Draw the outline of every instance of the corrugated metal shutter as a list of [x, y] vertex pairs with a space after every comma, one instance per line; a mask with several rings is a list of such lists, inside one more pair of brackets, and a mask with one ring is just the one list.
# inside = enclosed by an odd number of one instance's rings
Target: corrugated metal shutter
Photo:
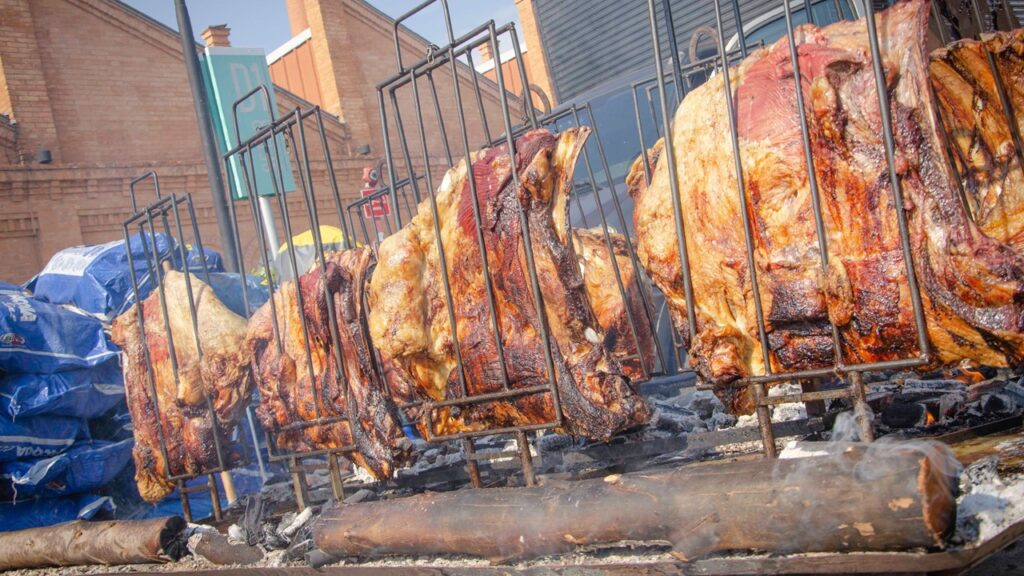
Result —
[[[653, 65], [653, 52], [647, 3], [640, 0], [535, 0], [534, 4], [540, 33], [555, 85], [556, 96], [559, 102], [566, 102], [589, 89], [622, 75]], [[711, 1], [672, 0], [672, 9], [679, 50], [685, 55], [691, 34], [701, 26], [712, 26], [715, 22], [714, 5]], [[778, 0], [739, 0], [740, 12], [746, 23], [779, 6]], [[731, 1], [723, 0], [722, 7], [726, 38], [730, 38], [736, 30]], [[656, 1], [658, 21], [664, 23], [662, 1]], [[663, 45], [663, 54], [668, 54], [668, 47]], [[664, 41], [666, 35], [663, 28], [661, 35]]]
[[1024, 25], [1024, 0], [1007, 0], [1016, 18], [1016, 23], [1013, 25], [1020, 26]]

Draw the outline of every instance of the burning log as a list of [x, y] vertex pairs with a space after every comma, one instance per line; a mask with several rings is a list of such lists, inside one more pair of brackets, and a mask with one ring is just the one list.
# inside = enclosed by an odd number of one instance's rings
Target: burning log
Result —
[[79, 521], [0, 534], [0, 571], [33, 568], [98, 564], [113, 565], [164, 562], [178, 559], [186, 550], [183, 534], [186, 524], [180, 517], [163, 517], [138, 521], [101, 521], [95, 522]]
[[654, 473], [615, 475], [600, 479], [523, 488], [501, 488], [424, 494], [413, 497], [342, 506], [326, 511], [313, 527], [314, 545], [336, 557], [439, 554], [470, 554], [501, 563], [572, 551], [576, 546], [611, 544], [622, 541], [668, 542], [678, 558], [689, 561], [714, 551], [755, 550], [777, 553], [835, 551], [875, 551], [942, 546], [955, 521], [956, 463], [948, 449], [935, 443], [881, 444], [831, 449], [828, 455], [794, 460], [768, 460], [707, 464]]

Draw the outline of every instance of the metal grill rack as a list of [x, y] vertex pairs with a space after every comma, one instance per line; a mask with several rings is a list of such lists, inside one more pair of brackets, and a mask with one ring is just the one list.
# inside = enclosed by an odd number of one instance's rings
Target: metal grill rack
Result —
[[[341, 248], [350, 248], [352, 242], [344, 216], [338, 186], [335, 178], [322, 112], [319, 107], [299, 109], [280, 117], [275, 114], [269, 92], [265, 86], [259, 86], [237, 100], [233, 105], [237, 146], [222, 155], [226, 170], [231, 174], [233, 162], [241, 167], [244, 193], [247, 197], [255, 233], [260, 262], [265, 270], [270, 293], [269, 303], [275, 344], [279, 353], [283, 348], [278, 310], [273, 295], [284, 287], [277, 277], [273, 255], [279, 251], [263, 222], [280, 223], [287, 238], [285, 251], [287, 270], [296, 281], [306, 270], [300, 270], [293, 239], [295, 230], [285, 194], [285, 172], [288, 168], [287, 158], [297, 174], [299, 191], [314, 243], [316, 264], [326, 273], [326, 261], [311, 164], [311, 137], [321, 151], [339, 227], [342, 231]], [[299, 508], [303, 508], [310, 502], [306, 472], [323, 468], [323, 464], [303, 462], [311, 458], [325, 457], [334, 499], [343, 500], [343, 466], [337, 458], [355, 450], [354, 444], [303, 451], [283, 451], [278, 449], [278, 435], [284, 432], [347, 423], [352, 431], [357, 427], [348, 410], [335, 409], [330, 415], [320, 411], [320, 390], [311, 376], [310, 383], [316, 417], [312, 420], [293, 423], [281, 428], [266, 430], [269, 462], [287, 462]], [[350, 407], [353, 401], [346, 375], [333, 299], [324, 283], [325, 300], [329, 318], [329, 332], [336, 354], [328, 361], [333, 361], [340, 377], [339, 387]], [[250, 99], [260, 97], [269, 114], [269, 122], [247, 139], [242, 140], [238, 120], [238, 108]], [[229, 210], [234, 226], [237, 261], [241, 270], [246, 270], [237, 209], [234, 202], [229, 202]], [[307, 319], [300, 314], [306, 365], [310, 375], [315, 374]], [[266, 162], [270, 175], [271, 189], [260, 189], [257, 177], [257, 162]], [[303, 310], [303, 294], [296, 288], [296, 298], [299, 309]], [[242, 282], [244, 300], [248, 309], [249, 296], [246, 283]], [[277, 210], [272, 206], [271, 199], [276, 200]]]
[[[276, 346], [283, 346], [273, 294], [281, 289], [274, 262], [279, 247], [260, 223], [268, 219], [280, 224], [288, 239], [281, 258], [292, 280], [302, 275], [292, 241], [295, 227], [284, 191], [286, 157], [294, 169], [304, 214], [312, 233], [317, 264], [325, 272], [324, 240], [321, 236], [318, 195], [329, 194], [342, 235], [341, 248], [380, 242], [414, 217], [422, 201], [430, 208], [457, 365], [458, 393], [450, 399], [418, 402], [428, 431], [432, 431], [437, 409], [505, 401], [527, 395], [549, 396], [556, 416], [548, 422], [427, 437], [428, 442], [460, 441], [473, 486], [483, 485], [476, 462], [493, 457], [475, 453], [475, 437], [511, 434], [516, 440], [525, 484], [535, 484], [529, 434], [560, 427], [562, 419], [550, 337], [525, 214], [518, 213], [529, 280], [544, 348], [547, 384], [515, 389], [506, 373], [501, 391], [469, 395], [455, 324], [451, 285], [437, 215], [437, 171], [470, 159], [474, 149], [503, 145], [514, 153], [516, 137], [538, 127], [590, 126], [593, 132], [580, 157], [578, 187], [571, 196], [570, 221], [573, 227], [598, 227], [611, 255], [614, 229], [624, 234], [634, 279], [643, 294], [643, 313], [638, 317], [627, 309], [631, 337], [639, 354], [638, 323], [648, 322], [655, 334], [656, 363], [650, 367], [641, 359], [645, 381], [678, 381], [687, 359], [678, 332], [671, 351], [664, 350], [656, 333], [655, 306], [648, 294], [651, 284], [638, 262], [630, 234], [631, 202], [614, 178], [591, 105], [583, 102], [541, 116], [526, 98], [513, 97], [504, 89], [506, 69], [495, 65], [496, 87], [473, 71], [473, 50], [485, 45], [497, 56], [501, 41], [512, 44], [515, 70], [523, 86], [529, 85], [515, 26], [489, 21], [456, 38], [447, 0], [427, 0], [394, 21], [396, 73], [377, 86], [387, 179], [375, 192], [343, 206], [330, 155], [322, 111], [317, 106], [275, 116], [267, 88], [257, 88], [234, 103], [236, 127], [238, 106], [252, 98], [262, 98], [270, 115], [267, 124], [243, 141], [236, 129], [236, 146], [221, 156], [227, 170], [240, 166], [260, 262], [267, 274]], [[838, 328], [831, 327], [836, 356], [832, 367], [775, 373], [771, 368], [749, 216], [741, 211], [746, 253], [766, 372], [732, 384], [750, 389], [756, 400], [760, 434], [766, 456], [776, 455], [769, 406], [785, 402], [819, 403], [828, 399], [851, 399], [865, 440], [871, 439], [870, 410], [865, 399], [862, 373], [918, 367], [929, 362], [930, 353], [894, 156], [892, 126], [879, 56], [879, 43], [871, 6], [865, 6], [869, 43], [880, 100], [886, 158], [898, 217], [900, 239], [920, 354], [884, 363], [847, 364], [842, 357]], [[682, 62], [673, 25], [671, 1], [647, 0], [654, 57], [655, 77], [631, 86], [640, 145], [636, 151], [648, 168], [646, 142], [671, 133], [671, 115], [684, 94], [712, 74], [723, 74], [740, 203], [747, 202], [727, 63], [736, 63], [754, 47], [739, 36], [738, 47], [728, 50], [721, 30], [725, 30], [723, 0], [707, 0], [714, 5], [714, 27], [699, 31], [716, 42], [717, 55]], [[334, 498], [344, 499], [341, 458], [355, 450], [353, 445], [287, 453], [276, 449], [278, 430], [267, 430], [270, 460], [287, 462], [300, 509], [308, 504], [306, 473], [317, 466], [303, 460], [326, 456]], [[411, 65], [404, 63], [400, 33], [401, 24], [434, 4], [442, 9], [448, 44], [443, 47], [431, 46], [428, 53]], [[693, 294], [671, 138], [664, 143], [688, 310], [686, 321], [691, 334], [697, 333]], [[798, 77], [797, 108], [809, 178], [822, 270], [827, 267], [826, 239]], [[479, 204], [473, 203], [476, 242], [485, 280], [490, 326], [500, 356], [502, 346]], [[849, 380], [844, 388], [768, 397], [764, 385], [784, 381], [810, 381], [835, 376]], [[176, 216], [180, 201], [162, 198], [124, 224], [148, 224], [150, 231], [156, 218], [169, 230], [168, 213]], [[341, 411], [290, 425], [287, 430], [343, 423], [357, 427], [350, 414]], [[329, 190], [314, 190], [311, 140], [320, 148]], [[229, 201], [240, 268], [245, 270], [238, 206]], [[271, 176], [269, 189], [260, 189], [256, 175], [259, 156], [267, 160]], [[611, 257], [615, 285], [625, 303], [628, 288], [616, 257]], [[353, 402], [340, 353], [331, 360], [337, 363], [340, 390]], [[793, 4], [782, 1], [790, 47], [794, 46]], [[334, 350], [341, 351], [332, 298], [327, 297]], [[438, 90], [439, 82], [450, 82], [455, 106], [443, 106]], [[736, 30], [745, 30], [738, 0], [728, 1]], [[440, 129], [440, 152], [428, 142], [427, 125]], [[306, 363], [312, 363], [306, 320], [302, 318]], [[656, 133], [645, 131], [642, 115], [649, 113]], [[497, 109], [485, 107], [485, 93], [498, 99]], [[247, 284], [242, 281], [244, 305], [250, 310]], [[791, 49], [791, 64], [798, 69], [796, 50]], [[470, 120], [478, 120], [479, 135], [470, 128]], [[976, 21], [985, 21], [974, 0]], [[808, 17], [813, 14], [810, 1], [803, 2]], [[472, 195], [476, 196], [476, 181], [468, 179]], [[384, 374], [379, 357], [374, 358], [379, 375]], [[512, 186], [519, 186], [518, 175], [512, 170]], [[494, 124], [493, 113], [500, 114], [500, 126]], [[952, 32], [941, 20], [939, 31]]]
[[[437, 125], [443, 150], [443, 167], [451, 166], [462, 160], [469, 164], [473, 149], [503, 145], [515, 152], [515, 138], [531, 129], [568, 122], [580, 127], [582, 112], [589, 114], [589, 107], [572, 107], [540, 118], [528, 99], [511, 97], [503, 88], [506, 84], [501, 64], [495, 67], [497, 91], [502, 122], [500, 135], [494, 136], [484, 101], [484, 81], [473, 70], [473, 50], [485, 45], [498, 55], [500, 42], [509, 42], [516, 57], [515, 70], [523, 86], [529, 85], [514, 24], [499, 26], [491, 20], [458, 37], [454, 35], [447, 0], [428, 0], [396, 19], [394, 33], [397, 73], [377, 86], [388, 180], [396, 185], [386, 187], [347, 206], [353, 226], [357, 219], [366, 241], [372, 241], [368, 231], [372, 225], [375, 239], [391, 233], [412, 217], [420, 201], [428, 198], [440, 261], [444, 293], [454, 345], [459, 390], [456, 397], [422, 403], [428, 432], [433, 429], [435, 411], [440, 408], [456, 408], [538, 394], [550, 396], [557, 418], [547, 422], [428, 437], [431, 442], [460, 440], [466, 453], [473, 485], [480, 486], [472, 438], [486, 435], [515, 434], [526, 484], [534, 484], [527, 433], [560, 427], [562, 419], [550, 340], [525, 213], [519, 212], [524, 252], [544, 350], [548, 384], [516, 389], [505, 372], [501, 391], [473, 395], [469, 393], [455, 324], [451, 287], [439, 225], [432, 169], [436, 164], [427, 141], [425, 124]], [[441, 7], [449, 43], [444, 47], [431, 46], [427, 55], [412, 65], [404, 65], [399, 34], [401, 23], [437, 3]], [[613, 254], [611, 232], [591, 156], [595, 151], [610, 187], [611, 203], [623, 231], [628, 226], [595, 125], [590, 128], [595, 132], [581, 154], [600, 219], [600, 228], [609, 254]], [[480, 205], [473, 203], [473, 216], [477, 231], [476, 242], [485, 281], [489, 319], [501, 366], [505, 366], [491, 276], [487, 261]], [[654, 330], [653, 309], [646, 286], [640, 290], [644, 305], [643, 318], [638, 318], [626, 307], [630, 336], [637, 353], [618, 360], [639, 360], [646, 381], [652, 374], [665, 372], [664, 353], [656, 340], [657, 366], [649, 368], [641, 356], [637, 322], [648, 322]], [[451, 82], [454, 99], [454, 114], [443, 114], [435, 77]], [[617, 258], [611, 258], [617, 288], [624, 303], [629, 300]], [[629, 235], [625, 235], [635, 283], [643, 282]], [[412, 120], [403, 122], [400, 90], [411, 96]], [[393, 211], [394, 226], [374, 208], [388, 200]], [[572, 217], [589, 226], [579, 195], [574, 194], [577, 211]], [[475, 113], [482, 131], [471, 138], [468, 119]], [[411, 131], [420, 150], [414, 152], [408, 138]], [[475, 197], [477, 185], [472, 177], [466, 181]], [[512, 111], [521, 109], [521, 117], [514, 123]], [[518, 186], [518, 175], [512, 171], [512, 186]], [[468, 91], [463, 84], [468, 80], [472, 84]]]
[[[879, 39], [871, 3], [865, 1], [862, 5], [879, 103], [886, 160], [897, 218], [906, 279], [909, 286], [919, 351], [918, 356], [888, 361], [848, 364], [843, 357], [838, 327], [831, 325], [835, 356], [833, 365], [825, 368], [778, 372], [772, 369], [755, 259], [750, 217], [746, 210], [741, 210], [745, 248], [765, 372], [736, 381], [730, 387], [750, 389], [755, 399], [758, 419], [765, 455], [776, 456], [775, 441], [771, 426], [769, 406], [787, 402], [809, 403], [838, 398], [850, 398], [864, 441], [873, 439], [870, 410], [866, 402], [862, 374], [866, 372], [913, 368], [927, 364], [931, 358], [919, 288], [914, 267], [900, 181], [896, 168], [892, 121], [880, 55]], [[747, 206], [747, 199], [736, 122], [729, 67], [722, 62], [746, 57], [749, 50], [742, 33], [738, 34], [738, 50], [727, 51], [724, 35], [714, 30], [725, 30], [722, 0], [713, 0], [715, 23], [710, 35], [717, 41], [716, 56], [682, 65], [673, 26], [672, 7], [670, 0], [662, 0], [660, 15], [656, 0], [648, 0], [649, 23], [655, 56], [655, 78], [633, 85], [634, 108], [642, 146], [644, 141], [637, 90], [653, 82], [660, 115], [659, 136], [671, 133], [671, 107], [668, 86], [691, 88], [690, 76], [707, 70], [709, 65], [724, 76], [724, 90], [740, 205]], [[672, 207], [684, 286], [687, 316], [685, 321], [691, 335], [696, 333], [695, 303], [684, 228], [678, 188], [678, 174], [671, 138], [665, 138], [664, 160], [667, 164], [673, 202]], [[799, 75], [795, 74], [796, 105], [808, 173], [822, 271], [828, 269], [826, 239]], [[832, 375], [848, 379], [848, 387], [835, 390], [815, 390], [775, 397], [767, 397], [764, 385], [783, 381], [814, 381]], [[788, 1], [781, 1], [793, 70], [799, 70], [794, 34], [793, 7]], [[991, 30], [991, 20], [984, 19], [977, 0], [972, 0], [973, 16], [979, 30]], [[730, 0], [730, 6], [735, 30], [746, 31], [738, 0]], [[940, 33], [948, 32], [948, 23], [934, 10]], [[814, 24], [811, 0], [804, 0], [803, 7], [809, 21]], [[1002, 103], [1007, 114], [1013, 114], [1000, 84]], [[668, 45], [669, 56], [664, 55], [663, 42]], [[990, 55], [989, 62], [998, 78], [994, 63]], [[1007, 8], [1008, 21], [1013, 22], [1012, 13]], [[649, 170], [644, 174], [649, 184], [651, 176]], [[837, 2], [837, 14], [844, 14]], [[1010, 126], [1017, 126], [1010, 115]], [[664, 70], [668, 59], [670, 70]], [[647, 165], [645, 148], [642, 152]]]
[[[168, 261], [183, 269], [191, 323], [197, 356], [202, 359], [203, 352], [192, 282], [193, 266], [187, 253], [188, 242], [184, 231], [191, 227], [192, 243], [197, 250], [202, 277], [210, 285], [210, 272], [190, 194], [165, 196], [161, 194], [158, 176], [152, 171], [130, 181], [130, 194], [133, 213], [122, 225], [134, 302], [141, 308], [137, 316], [140, 340], [145, 344], [147, 327], [141, 309], [142, 300], [140, 282], [136, 272], [131, 241], [134, 228], [140, 240], [148, 278], [154, 283], [160, 303], [163, 322], [161, 327], [168, 346], [169, 358], [175, 383], [179, 381], [179, 368], [171, 329], [163, 280], [163, 264]], [[215, 476], [221, 473], [229, 499], [233, 494], [233, 487], [227, 474], [233, 468], [244, 464], [244, 450], [235, 453], [221, 437], [217, 416], [211, 398], [204, 391], [205, 415], [211, 422], [217, 465], [197, 473], [169, 474], [166, 479], [176, 484], [180, 495], [183, 514], [187, 521], [192, 521], [190, 494], [203, 491], [209, 491], [215, 520], [222, 519], [220, 493]], [[147, 346], [143, 345], [147, 382], [154, 414], [161, 414], [156, 387], [154, 366]], [[157, 200], [138, 210], [137, 189], [141, 183], [151, 181]], [[164, 429], [163, 421], [158, 417], [157, 435], [162, 457], [169, 467], [167, 436], [178, 432]], [[187, 481], [206, 476], [206, 485], [188, 486]], [[157, 233], [162, 233], [168, 244], [165, 255], [161, 249]], [[246, 437], [236, 429], [232, 434], [244, 443]], [[162, 232], [158, 232], [157, 223], [161, 224]]]

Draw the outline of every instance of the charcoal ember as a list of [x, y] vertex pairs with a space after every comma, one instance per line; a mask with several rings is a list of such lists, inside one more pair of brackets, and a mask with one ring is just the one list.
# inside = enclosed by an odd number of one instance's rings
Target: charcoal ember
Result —
[[290, 545], [289, 541], [278, 534], [277, 526], [271, 522], [261, 525], [259, 541], [262, 545], [268, 549], [284, 549]]
[[704, 421], [694, 414], [667, 410], [658, 407], [653, 418], [653, 425], [659, 430], [676, 433], [687, 433], [699, 430], [707, 430]]
[[881, 420], [882, 424], [891, 428], [902, 429], [914, 428], [923, 425], [926, 419], [926, 408], [923, 404], [915, 402], [905, 402], [897, 401], [886, 407], [881, 413]]
[[967, 386], [959, 380], [945, 379], [923, 380], [921, 379], [906, 379], [900, 392], [901, 396], [922, 395], [934, 395], [951, 392], [967, 392]]
[[710, 391], [695, 391], [690, 400], [685, 406], [686, 409], [694, 413], [703, 420], [710, 420], [714, 414], [724, 412], [724, 406], [718, 398]]
[[966, 411], [967, 398], [966, 393], [949, 393], [942, 396], [938, 399], [938, 406], [939, 420], [943, 422], [953, 421]]
[[267, 500], [262, 492], [252, 495], [246, 496], [243, 515], [238, 526], [243, 534], [243, 538], [246, 544], [252, 546], [258, 543], [262, 534], [261, 527], [264, 522], [264, 517], [268, 511]]
[[371, 501], [377, 499], [376, 493], [371, 490], [364, 488], [345, 498], [345, 504], [352, 504], [367, 501]]
[[961, 493], [965, 494], [970, 493], [973, 487], [981, 485], [990, 484], [998, 480], [998, 469], [999, 459], [998, 455], [991, 455], [976, 461], [965, 468], [960, 476], [960, 487]]
[[1003, 389], [1003, 393], [1011, 399], [1018, 406], [1024, 406], [1024, 378], [1022, 378], [1017, 382], [1012, 381], [1006, 384]]
[[988, 394], [982, 397], [980, 403], [982, 415], [1007, 415], [1013, 413], [1016, 409], [1016, 404], [1010, 397], [1000, 394]]
[[537, 449], [541, 452], [558, 452], [574, 446], [578, 444], [577, 440], [568, 435], [552, 433], [539, 436], [536, 440]]
[[716, 412], [712, 415], [708, 425], [709, 430], [718, 430], [731, 427], [735, 425], [737, 421], [736, 417], [723, 411], [719, 412]]
[[311, 529], [307, 528], [303, 539], [297, 539], [289, 546], [285, 552], [284, 557], [286, 560], [293, 561], [304, 559], [307, 553], [313, 550], [313, 542], [311, 536]]
[[772, 422], [783, 422], [801, 420], [808, 418], [806, 407], [803, 403], [796, 402], [794, 403], [786, 403], [775, 406], [772, 411]]
[[431, 448], [424, 452], [422, 456], [422, 459], [431, 464], [437, 461], [438, 457], [442, 454], [440, 448]]

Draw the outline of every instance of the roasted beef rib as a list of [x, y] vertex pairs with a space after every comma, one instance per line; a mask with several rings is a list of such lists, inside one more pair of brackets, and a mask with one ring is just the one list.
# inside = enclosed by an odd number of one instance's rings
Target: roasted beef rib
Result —
[[[771, 366], [774, 371], [832, 366], [835, 353], [828, 320], [838, 326], [846, 364], [916, 357], [920, 354], [882, 138], [883, 131], [864, 20], [837, 23], [824, 28], [801, 26], [796, 33], [803, 92], [827, 238], [828, 269], [822, 274], [787, 38], [755, 53], [730, 70], [747, 204], [740, 204], [721, 73], [687, 95], [675, 115], [672, 135], [695, 300], [696, 334], [685, 331], [686, 308], [666, 161], [658, 162], [649, 188], [633, 173], [639, 259], [656, 285], [664, 292], [700, 379], [717, 384], [765, 373], [739, 210], [746, 210], [751, 219], [757, 277], [764, 310]], [[896, 161], [908, 216], [913, 263], [920, 285], [933, 365], [967, 361], [995, 366], [1019, 364], [1024, 356], [1024, 260], [1005, 244], [984, 234], [971, 220], [961, 201], [944, 151], [944, 137], [935, 125], [936, 109], [928, 88], [928, 59], [923, 47], [929, 3], [915, 0], [896, 5], [876, 17], [896, 139]], [[746, 412], [750, 403], [732, 407]]]
[[[317, 265], [299, 278], [298, 285], [303, 300], [301, 310], [294, 282], [286, 282], [274, 293], [272, 305], [269, 301], [255, 313], [249, 323], [246, 345], [253, 353], [253, 371], [260, 395], [257, 416], [263, 426], [274, 433], [277, 449], [289, 452], [305, 452], [327, 449], [353, 449], [347, 456], [378, 479], [390, 477], [407, 455], [398, 414], [372, 358], [373, 348], [367, 338], [365, 309], [363, 303], [364, 290], [374, 259], [371, 249], [365, 248], [326, 253], [326, 273]], [[332, 299], [340, 349], [334, 345], [327, 295]], [[338, 371], [339, 359], [344, 368], [344, 374]]]
[[[614, 357], [619, 361], [626, 375], [633, 381], [640, 381], [656, 369], [655, 345], [652, 327], [644, 304], [643, 293], [648, 287], [637, 280], [624, 235], [613, 232], [608, 233], [626, 296], [625, 300], [617, 284], [604, 232], [600, 229], [574, 229], [572, 231], [573, 246], [578, 258], [587, 296], [595, 314], [598, 324], [605, 335], [604, 341]], [[632, 317], [633, 327], [629, 324]]]
[[[418, 214], [404, 228], [382, 242], [369, 293], [371, 335], [386, 364], [400, 372], [395, 382], [413, 383], [420, 398], [437, 401], [462, 397], [460, 378], [441, 274], [446, 273], [450, 279], [459, 349], [464, 364], [466, 390], [470, 396], [501, 391], [507, 374], [510, 390], [542, 386], [549, 382], [540, 322], [528, 275], [519, 210], [525, 210], [549, 332], [563, 419], [562, 428], [572, 434], [602, 439], [647, 420], [648, 408], [609, 352], [584, 288], [579, 263], [568, 236], [567, 194], [574, 166], [588, 133], [587, 129], [570, 129], [558, 135], [540, 129], [518, 137], [514, 160], [504, 145], [476, 152], [470, 169], [464, 161], [447, 172], [435, 196], [447, 270], [442, 271], [429, 198], [419, 205]], [[457, 409], [436, 408], [431, 433], [436, 435], [556, 421], [557, 416], [550, 393], [533, 393], [502, 401], [474, 403]], [[472, 203], [478, 203], [500, 330], [501, 344], [494, 339]], [[472, 174], [478, 195], [472, 196], [468, 174]], [[512, 170], [517, 171], [521, 188], [513, 186]], [[498, 345], [504, 350], [504, 367], [499, 360]]]
[[[178, 368], [178, 381], [176, 385], [158, 290], [154, 292], [142, 303], [145, 337], [140, 334], [137, 304], [113, 321], [112, 339], [123, 351], [122, 363], [128, 404], [134, 428], [135, 445], [133, 451], [137, 483], [141, 497], [150, 502], [160, 501], [176, 487], [167, 476], [199, 474], [219, 466], [214, 438], [218, 437], [227, 458], [237, 460], [237, 454], [229, 448], [230, 434], [239, 421], [250, 398], [252, 387], [249, 349], [243, 345], [247, 321], [234, 313], [218, 300], [211, 288], [192, 274], [190, 280], [195, 301], [202, 358], [198, 352], [189, 309], [184, 273], [167, 270], [163, 280], [171, 336]], [[217, 417], [217, 427], [211, 421], [206, 400], [208, 395]], [[160, 444], [161, 433], [166, 443], [168, 461], [164, 459]], [[146, 351], [154, 370], [147, 374]], [[153, 379], [156, 397], [151, 394], [149, 377]]]
[[991, 55], [1019, 133], [1024, 133], [1024, 28], [1008, 33], [995, 33], [984, 41], [962, 40], [933, 52], [929, 69], [943, 123], [949, 135], [955, 164], [975, 222], [986, 235], [1013, 246], [1018, 253], [1024, 254], [1024, 173], [1022, 169], [1022, 152], [1015, 143], [1010, 116], [1006, 113], [997, 88], [997, 79], [987, 57]]

